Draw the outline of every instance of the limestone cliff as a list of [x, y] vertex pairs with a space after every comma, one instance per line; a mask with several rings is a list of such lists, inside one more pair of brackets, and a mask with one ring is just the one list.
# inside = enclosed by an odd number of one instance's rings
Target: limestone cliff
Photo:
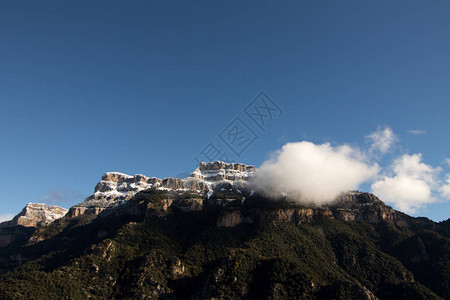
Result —
[[27, 227], [36, 227], [42, 225], [47, 225], [51, 223], [57, 219], [62, 218], [68, 211], [67, 209], [57, 206], [52, 206], [54, 205], [47, 206], [41, 203], [28, 203], [23, 210], [10, 221], [2, 223], [0, 225], [2, 227], [22, 226]]
[[[71, 217], [76, 217], [83, 214], [98, 214], [106, 209], [119, 206], [133, 197], [139, 192], [145, 190], [154, 188], [159, 190], [178, 191], [187, 191], [198, 194], [198, 198], [202, 198], [205, 194], [212, 195], [215, 189], [220, 188], [224, 185], [243, 186], [255, 171], [256, 167], [238, 163], [228, 163], [218, 161], [214, 162], [200, 162], [198, 168], [193, 171], [187, 178], [176, 178], [172, 177], [161, 179], [154, 177], [149, 177], [139, 174], [133, 176], [117, 172], [108, 172], [103, 175], [100, 182], [95, 186], [94, 193], [83, 202], [72, 207], [67, 214]], [[197, 200], [196, 209], [198, 210], [204, 204]], [[186, 205], [182, 205], [184, 210]]]

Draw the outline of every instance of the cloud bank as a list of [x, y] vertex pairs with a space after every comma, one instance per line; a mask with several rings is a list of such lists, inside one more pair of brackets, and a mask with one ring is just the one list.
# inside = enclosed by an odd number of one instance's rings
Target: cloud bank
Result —
[[397, 208], [406, 212], [411, 213], [415, 212], [426, 205], [437, 201], [433, 194], [433, 190], [439, 185], [438, 175], [441, 170], [440, 168], [434, 168], [422, 162], [422, 154], [413, 154], [411, 155], [405, 154], [395, 160], [391, 167], [394, 173], [390, 176], [387, 176], [373, 183], [371, 188], [373, 193], [380, 197], [383, 201], [391, 203]]
[[[401, 154], [389, 165], [385, 169], [381, 169], [378, 163], [382, 161], [383, 155], [390, 151], [398, 140], [391, 128], [381, 128], [365, 137], [371, 140], [371, 145], [364, 151], [346, 145], [334, 147], [328, 143], [322, 144], [316, 144], [306, 141], [285, 144], [280, 150], [276, 152], [273, 158], [265, 162], [256, 171], [251, 183], [255, 189], [272, 198], [278, 198], [284, 194], [301, 202], [321, 204], [333, 201], [343, 192], [357, 189], [363, 183], [370, 183], [371, 191], [382, 200], [407, 213], [414, 213], [423, 208], [428, 204], [444, 200], [450, 200], [450, 173], [442, 180], [440, 167], [433, 167], [423, 162], [421, 153], [411, 154]], [[444, 163], [450, 166], [450, 159], [446, 159]]]
[[379, 171], [378, 165], [365, 163], [365, 156], [359, 151], [348, 146], [333, 147], [328, 143], [318, 145], [305, 141], [295, 143], [289, 143], [285, 145], [276, 154], [274, 158], [264, 163], [257, 170], [251, 184], [259, 191], [270, 197], [278, 197], [284, 194], [304, 202], [311, 202], [320, 204], [332, 201], [344, 191], [356, 189], [362, 183], [374, 177]]

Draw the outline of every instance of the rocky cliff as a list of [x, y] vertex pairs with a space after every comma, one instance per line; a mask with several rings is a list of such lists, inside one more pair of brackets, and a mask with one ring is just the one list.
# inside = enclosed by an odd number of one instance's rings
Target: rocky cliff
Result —
[[193, 171], [187, 178], [174, 178], [172, 177], [161, 179], [154, 177], [149, 177], [139, 174], [133, 176], [117, 172], [109, 172], [103, 175], [100, 182], [95, 187], [94, 194], [89, 197], [83, 202], [76, 205], [70, 209], [69, 216], [74, 217], [84, 214], [98, 214], [106, 209], [116, 207], [124, 203], [141, 191], [153, 188], [160, 190], [177, 191], [182, 192], [187, 191], [198, 194], [200, 198], [205, 194], [211, 195], [215, 189], [226, 184], [238, 187], [243, 186], [255, 171], [256, 167], [238, 163], [228, 163], [217, 161], [215, 162], [200, 162], [198, 168]]
[[270, 201], [261, 197], [253, 198], [248, 199], [243, 205], [237, 206], [224, 207], [221, 211], [216, 224], [220, 227], [233, 227], [242, 224], [250, 224], [255, 223], [276, 225], [281, 223], [290, 222], [299, 224], [305, 222], [309, 222], [315, 219], [322, 218], [338, 219], [344, 221], [365, 221], [369, 223], [377, 223], [384, 221], [403, 227], [410, 227], [409, 221], [414, 220], [403, 213], [397, 211], [386, 205], [373, 194], [358, 192], [349, 192], [344, 194], [334, 202], [326, 205], [305, 205], [287, 201], [283, 199]]
[[22, 211], [11, 220], [6, 222], [0, 223], [0, 247], [3, 247], [17, 241], [22, 241], [26, 242], [34, 231], [36, 227], [42, 226], [46, 226], [63, 217], [67, 214], [68, 210], [58, 206], [46, 206], [45, 204], [35, 203], [29, 203]]
[[57, 206], [50, 205], [50, 206], [40, 203], [28, 203], [24, 209], [10, 221], [4, 222], [0, 224], [0, 227], [25, 226], [23, 227], [35, 227], [43, 225], [47, 225], [58, 219], [62, 218], [68, 211], [67, 209]]
[[249, 181], [254, 171], [252, 166], [216, 162], [202, 164], [187, 178], [158, 178], [141, 175], [132, 176], [116, 172], [106, 173], [95, 187], [94, 194], [69, 210], [41, 204], [30, 204], [11, 221], [0, 225], [0, 292], [4, 298], [46, 298], [50, 295], [59, 295], [52, 298], [121, 298], [210, 299], [214, 298], [253, 299], [283, 299], [287, 298], [338, 299], [439, 299], [438, 295], [445, 299], [450, 298], [448, 269], [450, 242], [449, 222], [436, 223], [425, 218], [415, 218], [394, 210], [372, 194], [355, 191], [345, 192], [331, 203], [319, 205], [302, 202], [283, 194], [275, 199], [267, 197], [253, 189]]
[[[255, 171], [254, 166], [237, 163], [228, 163], [217, 161], [207, 163], [201, 162], [195, 170], [186, 178], [167, 178], [161, 179], [138, 174], [133, 176], [117, 172], [111, 172], [105, 173], [95, 187], [94, 193], [83, 202], [71, 207], [69, 211], [60, 207], [29, 203], [25, 209], [11, 221], [3, 223], [1, 227], [9, 227], [19, 225], [29, 227], [35, 227], [49, 224], [55, 220], [66, 215], [70, 219], [84, 214], [97, 215], [107, 210], [115, 209], [128, 213], [137, 213], [135, 205], [127, 205], [130, 199], [134, 199], [138, 195], [145, 201], [146, 197], [144, 191], [153, 190], [165, 192], [165, 204], [159, 207], [166, 211], [170, 208], [183, 212], [209, 210], [221, 210], [216, 223], [220, 227], [232, 227], [240, 224], [263, 223], [278, 224], [282, 222], [291, 222], [298, 223], [310, 221], [322, 216], [347, 221], [366, 221], [374, 223], [384, 220], [404, 227], [408, 226], [405, 215], [394, 210], [386, 205], [372, 194], [356, 192], [348, 192], [341, 195], [337, 200], [330, 204], [321, 206], [300, 204], [295, 201], [287, 199], [269, 200], [254, 192], [248, 184]], [[151, 203], [148, 207], [154, 209], [155, 203]]]
[[232, 299], [438, 299], [449, 299], [449, 254], [448, 222], [440, 224], [424, 219], [411, 217], [394, 210], [371, 194], [356, 192], [345, 193], [332, 204], [318, 206], [301, 204], [286, 197], [268, 199], [256, 192], [238, 189], [229, 182], [217, 186], [211, 195], [191, 191], [152, 188], [140, 191], [120, 205], [107, 208], [96, 216], [87, 214], [75, 218], [67, 216], [52, 223], [38, 228], [15, 226], [6, 229], [32, 229], [27, 236], [25, 231], [22, 239], [0, 248], [0, 293], [5, 299], [62, 298], [76, 299], [97, 298]]
[[[51, 223], [55, 220], [63, 217], [67, 214], [71, 218], [85, 214], [96, 215], [107, 209], [118, 207], [134, 197], [138, 192], [154, 188], [158, 190], [173, 191], [177, 191], [178, 193], [189, 192], [197, 194], [196, 200], [177, 200], [173, 205], [184, 211], [193, 209], [198, 210], [203, 207], [203, 200], [200, 200], [206, 195], [211, 195], [215, 189], [220, 188], [225, 185], [238, 187], [244, 186], [255, 170], [255, 167], [238, 163], [228, 163], [218, 161], [214, 162], [201, 162], [198, 167], [186, 178], [177, 178], [171, 177], [162, 179], [154, 177], [149, 177], [139, 174], [133, 176], [117, 172], [108, 172], [104, 174], [94, 188], [94, 193], [82, 202], [72, 207], [68, 210], [58, 206], [48, 206], [38, 203], [29, 203], [13, 220], [1, 223], [0, 228], [4, 228], [16, 226], [32, 227], [45, 226]], [[192, 204], [196, 208], [191, 208]]]

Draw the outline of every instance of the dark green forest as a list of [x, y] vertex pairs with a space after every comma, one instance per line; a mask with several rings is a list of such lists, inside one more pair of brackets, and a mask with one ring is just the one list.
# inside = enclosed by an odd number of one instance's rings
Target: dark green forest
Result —
[[[162, 210], [157, 207], [166, 197], [165, 192], [154, 190], [139, 194], [129, 202], [144, 208], [145, 214], [112, 213], [61, 219], [33, 233], [41, 241], [33, 243], [21, 241], [0, 249], [4, 273], [0, 275], [0, 299], [243, 299], [450, 299], [450, 221], [440, 223], [424, 222], [423, 226], [404, 228], [388, 222], [369, 223], [362, 221], [345, 221], [321, 216], [303, 223], [287, 222], [276, 225], [259, 223], [243, 224], [228, 228], [215, 226], [219, 210], [205, 209], [201, 211], [181, 212], [175, 209]], [[26, 258], [26, 262], [15, 268], [4, 265], [4, 259], [13, 255]], [[267, 210], [281, 209], [276, 205], [260, 207]]]

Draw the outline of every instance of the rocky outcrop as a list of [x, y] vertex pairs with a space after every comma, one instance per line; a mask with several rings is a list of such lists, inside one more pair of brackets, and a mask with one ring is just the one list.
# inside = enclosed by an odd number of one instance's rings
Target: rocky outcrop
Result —
[[[171, 207], [176, 210], [183, 212], [214, 210], [219, 211], [217, 226], [224, 227], [231, 227], [244, 223], [278, 224], [284, 222], [302, 223], [321, 217], [333, 218], [346, 221], [366, 221], [370, 223], [386, 221], [405, 227], [411, 225], [407, 216], [395, 211], [372, 194], [356, 192], [343, 193], [336, 201], [327, 205], [318, 206], [293, 203], [280, 209], [273, 209], [278, 205], [268, 205], [273, 208], [263, 207], [253, 207], [245, 204], [245, 197], [250, 197], [254, 192], [249, 190], [248, 181], [253, 175], [256, 167], [238, 163], [228, 163], [217, 161], [207, 163], [203, 162], [199, 163], [198, 168], [186, 178], [167, 178], [161, 179], [138, 174], [132, 176], [117, 172], [108, 172], [103, 175], [100, 182], [95, 186], [94, 193], [83, 202], [72, 207], [67, 213], [66, 209], [55, 206], [48, 207], [43, 204], [30, 204], [17, 216], [11, 221], [4, 223], [0, 226], [11, 226], [18, 225], [32, 227], [49, 224], [55, 220], [64, 216], [77, 217], [84, 214], [97, 215], [105, 211], [116, 208], [125, 214], [154, 215], [163, 215]], [[147, 199], [152, 194], [145, 191], [156, 190], [165, 192], [164, 200], [154, 202]], [[132, 198], [140, 200], [132, 204], [129, 203]]]
[[35, 231], [37, 227], [45, 226], [50, 224], [56, 220], [61, 218], [66, 214], [68, 210], [58, 206], [46, 206], [45, 204], [35, 203], [29, 203], [22, 211], [11, 220], [0, 224], [0, 247], [6, 246], [14, 242], [26, 242]]
[[[221, 188], [224, 184], [233, 185], [240, 187], [244, 186], [247, 181], [255, 171], [255, 167], [237, 163], [228, 163], [218, 161], [214, 162], [201, 162], [196, 170], [186, 178], [176, 178], [172, 177], [161, 179], [154, 177], [149, 177], [139, 174], [133, 176], [117, 172], [110, 172], [106, 173], [101, 177], [101, 181], [95, 186], [94, 193], [83, 202], [78, 204], [71, 208], [68, 215], [71, 217], [76, 217], [82, 214], [98, 214], [106, 209], [114, 208], [124, 203], [132, 198], [139, 192], [145, 190], [154, 188], [159, 190], [178, 191], [187, 191], [198, 194], [198, 198], [202, 198], [207, 192], [210, 196], [216, 188]], [[195, 200], [190, 200], [191, 203], [174, 204], [184, 211], [201, 210], [203, 206], [203, 201]]]
[[202, 180], [211, 181], [230, 180], [234, 181], [241, 180], [248, 180], [253, 174], [256, 167], [238, 163], [228, 163], [217, 161], [215, 162], [200, 162], [198, 167], [189, 177], [197, 178]]
[[95, 200], [99, 202], [115, 202], [123, 200], [127, 200], [134, 196], [139, 191], [155, 187], [156, 188], [160, 186], [162, 182], [162, 180], [155, 177], [149, 177], [139, 174], [132, 176], [117, 172], [108, 172], [103, 175], [100, 182], [95, 187], [93, 195], [87, 198], [85, 202]]
[[172, 203], [172, 207], [179, 210], [183, 212], [200, 211], [204, 210], [203, 209], [203, 198], [180, 198], [182, 199], [177, 199]]
[[343, 195], [335, 202], [327, 205], [306, 207], [295, 207], [296, 203], [292, 203], [292, 207], [276, 209], [265, 207], [261, 207], [255, 208], [243, 206], [227, 208], [222, 209], [217, 220], [217, 226], [222, 227], [233, 227], [245, 223], [250, 224], [254, 223], [275, 225], [286, 222], [291, 222], [298, 223], [308, 222], [316, 218], [329, 218], [347, 221], [364, 221], [370, 223], [378, 223], [383, 221], [403, 227], [409, 227], [414, 222], [412, 218], [387, 206], [373, 194], [355, 192], [351, 192]]
[[[3, 247], [8, 245], [13, 242], [18, 241], [24, 241], [28, 240], [31, 235], [33, 234], [36, 229], [37, 228], [31, 227], [16, 226], [18, 225], [14, 226], [9, 226], [11, 227], [2, 226], [0, 229], [0, 247]], [[1, 269], [0, 272], [1, 274]]]
[[[326, 205], [318, 206], [301, 204], [293, 202], [286, 207], [274, 210], [273, 205], [258, 207], [253, 207], [246, 204], [244, 195], [249, 195], [243, 180], [239, 179], [235, 181], [224, 179], [210, 182], [193, 177], [180, 179], [176, 178], [166, 178], [160, 181], [153, 181], [158, 184], [157, 190], [166, 193], [163, 200], [158, 202], [146, 201], [146, 195], [152, 194], [142, 190], [138, 198], [144, 203], [148, 202], [145, 207], [133, 205], [123, 206], [128, 200], [113, 201], [103, 199], [89, 198], [84, 202], [71, 208], [68, 214], [71, 218], [84, 214], [98, 214], [107, 209], [117, 208], [124, 212], [131, 214], [141, 214], [162, 216], [170, 207], [178, 211], [185, 212], [215, 210], [219, 209], [219, 214], [216, 225], [220, 227], [232, 227], [242, 224], [251, 224], [255, 223], [276, 225], [285, 222], [301, 223], [310, 221], [316, 218], [333, 218], [346, 221], [365, 221], [371, 223], [376, 223], [384, 221], [404, 227], [410, 226], [410, 217], [398, 212], [387, 206], [373, 194], [357, 192], [344, 193], [335, 201]], [[129, 176], [121, 174], [106, 173], [102, 179], [112, 180], [120, 185], [124, 180], [129, 183], [144, 182], [149, 183], [149, 178], [142, 175]], [[224, 166], [220, 163], [213, 163], [209, 164], [200, 164], [196, 171], [222, 171]], [[237, 164], [229, 164], [227, 168], [241, 172], [247, 172], [248, 166]], [[207, 188], [212, 190], [209, 194], [205, 193]], [[276, 206], [277, 201], [271, 202]]]
[[67, 214], [67, 216], [72, 217], [77, 217], [84, 214], [92, 214], [97, 215], [101, 213], [101, 212], [107, 208], [103, 207], [94, 207], [78, 206], [74, 206], [70, 208]]
[[227, 210], [220, 213], [219, 218], [218, 217], [216, 224], [219, 227], [232, 227], [236, 226], [245, 222], [243, 215], [241, 211], [242, 210]]
[[325, 217], [334, 218], [333, 214], [329, 210], [325, 209], [299, 208], [268, 209], [260, 208], [255, 208], [247, 210], [243, 210], [240, 208], [236, 208], [232, 209], [225, 209], [221, 211], [217, 221], [217, 226], [222, 227], [233, 227], [243, 223], [250, 224], [256, 223], [261, 224], [266, 224], [277, 225], [281, 223], [291, 222], [300, 223], [310, 221], [314, 218]]
[[24, 209], [10, 221], [0, 224], [0, 227], [25, 226], [23, 227], [35, 227], [43, 225], [47, 225], [51, 223], [57, 219], [61, 218], [67, 214], [68, 210], [58, 206], [52, 206], [54, 205], [47, 206], [41, 203], [28, 203]]
[[117, 172], [109, 172], [103, 175], [100, 182], [95, 186], [94, 194], [87, 199], [87, 201], [94, 200], [106, 200], [112, 202], [116, 202], [122, 200], [127, 200], [134, 196], [139, 191], [152, 188], [166, 189], [171, 190], [187, 190], [200, 193], [210, 191], [212, 186], [221, 181], [245, 181], [249, 179], [255, 170], [255, 167], [236, 163], [228, 163], [217, 161], [208, 163], [201, 162], [196, 170], [186, 178], [174, 178], [172, 177], [161, 179], [154, 177], [149, 177], [139, 174], [132, 176]]

